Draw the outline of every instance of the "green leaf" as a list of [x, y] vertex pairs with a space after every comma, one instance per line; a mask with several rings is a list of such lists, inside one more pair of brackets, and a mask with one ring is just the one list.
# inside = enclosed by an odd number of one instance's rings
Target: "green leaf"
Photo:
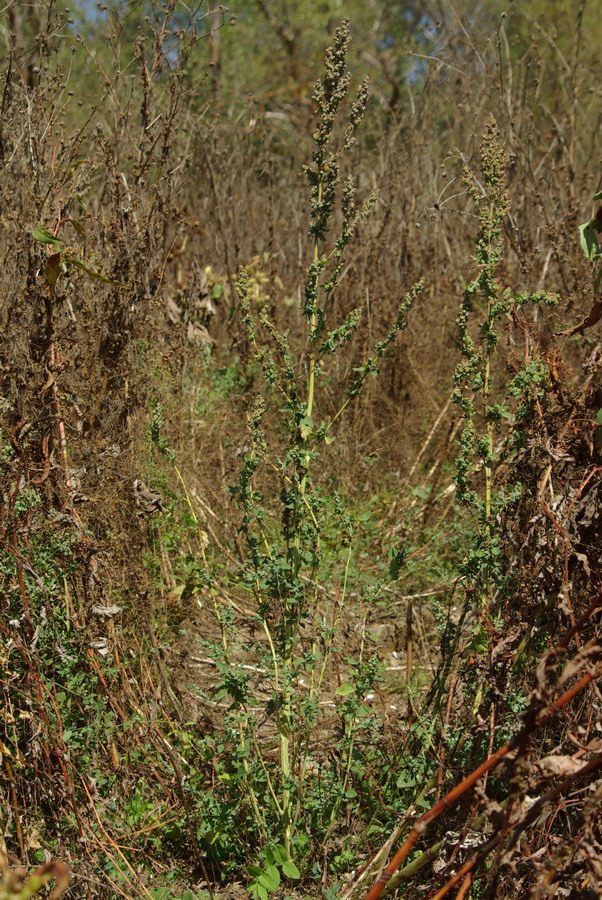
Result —
[[342, 697], [346, 697], [355, 692], [355, 686], [352, 681], [347, 681], [342, 684], [336, 689], [336, 694]]
[[474, 628], [471, 639], [468, 645], [467, 644], [469, 650], [477, 653], [483, 653], [487, 651], [488, 647], [488, 636], [480, 623]]
[[595, 226], [595, 220], [590, 220], [592, 221], [582, 224], [579, 228], [581, 246], [586, 257], [592, 261], [600, 258], [600, 249]]
[[63, 241], [47, 230], [47, 229], [40, 225], [36, 227], [32, 233], [32, 237], [39, 242], [49, 244], [59, 244]]
[[222, 285], [218, 284], [214, 284], [211, 293], [212, 299], [219, 299], [223, 293], [223, 289]]
[[69, 222], [77, 233], [84, 241], [87, 240], [87, 237], [85, 229], [81, 222], [79, 220], [70, 218], [63, 221]]
[[287, 853], [285, 847], [281, 844], [276, 844], [272, 849], [273, 855], [275, 859], [278, 864], [283, 865], [287, 862]]
[[314, 423], [312, 417], [306, 417], [301, 420], [300, 425], [300, 433], [302, 438], [305, 439], [310, 435], [314, 427]]
[[602, 191], [600, 191], [593, 195], [593, 201], [602, 200]]
[[335, 436], [333, 435], [326, 435], [325, 438], [325, 443], [328, 445], [332, 444], [335, 440]]
[[112, 280], [91, 269], [82, 262], [77, 257], [69, 256], [68, 260], [74, 265], [85, 272], [92, 277], [104, 283], [114, 286], [125, 287], [124, 283]]
[[275, 856], [273, 850], [270, 846], [263, 847], [262, 853], [268, 865], [269, 866], [273, 866], [275, 862]]
[[407, 547], [402, 547], [398, 549], [393, 549], [390, 553], [389, 574], [392, 580], [398, 578], [407, 556]]
[[254, 900], [267, 900], [268, 896], [267, 890], [262, 885], [257, 882], [253, 882], [249, 884], [249, 893]]
[[282, 870], [283, 874], [289, 878], [294, 879], [298, 879], [301, 877], [300, 872], [295, 863], [290, 860], [288, 860], [282, 864]]
[[268, 866], [262, 875], [259, 876], [258, 880], [259, 884], [264, 886], [269, 891], [274, 892], [278, 889], [280, 882], [280, 873], [277, 867], [273, 866]]

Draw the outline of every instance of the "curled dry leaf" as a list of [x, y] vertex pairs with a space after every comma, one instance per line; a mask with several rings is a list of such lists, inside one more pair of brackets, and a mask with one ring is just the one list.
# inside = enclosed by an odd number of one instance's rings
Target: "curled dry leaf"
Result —
[[92, 612], [96, 615], [100, 617], [104, 617], [109, 618], [114, 616], [118, 614], [123, 610], [118, 605], [104, 606], [96, 605], [92, 607]]
[[545, 778], [562, 777], [566, 777], [573, 774], [582, 766], [583, 763], [568, 756], [549, 756], [541, 759], [537, 762], [535, 766], [539, 773]]
[[96, 650], [101, 656], [106, 657], [109, 655], [109, 649], [107, 641], [105, 638], [99, 638], [90, 641], [88, 645], [91, 649]]
[[585, 645], [566, 666], [559, 681], [559, 686], [563, 686], [582, 669], [584, 665], [602, 654], [602, 646], [598, 640], [594, 639]]
[[147, 516], [162, 510], [162, 500], [161, 495], [158, 491], [151, 489], [140, 479], [136, 479], [133, 483], [136, 506], [138, 507], [138, 517]]

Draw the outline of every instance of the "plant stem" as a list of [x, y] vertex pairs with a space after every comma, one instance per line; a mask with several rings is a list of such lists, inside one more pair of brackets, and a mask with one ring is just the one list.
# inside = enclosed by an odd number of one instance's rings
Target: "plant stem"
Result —
[[[495, 324], [491, 292], [488, 288], [487, 295], [487, 330], [488, 338], [486, 346], [486, 360], [484, 378], [483, 397], [487, 442], [487, 457], [484, 468], [485, 472], [485, 532], [487, 559], [483, 589], [481, 599], [481, 615], [486, 612], [490, 604], [492, 579], [492, 530], [491, 511], [492, 489], [493, 427], [489, 412], [491, 393], [491, 367], [493, 348], [491, 337]], [[495, 211], [495, 207], [492, 202], [489, 213], [490, 219], [488, 250], [488, 259], [491, 259], [491, 243]]]
[[[280, 757], [283, 782], [282, 797], [282, 824], [283, 842], [288, 858], [291, 858], [291, 836], [292, 832], [291, 811], [291, 760], [290, 731], [292, 719], [292, 693], [291, 688], [292, 664], [294, 640], [299, 621], [299, 613], [291, 611], [289, 597], [285, 604], [285, 616], [283, 658], [283, 721], [280, 731]], [[310, 418], [313, 412], [315, 392], [316, 353], [314, 343], [318, 323], [317, 308], [314, 302], [308, 328], [309, 347], [308, 354], [308, 380], [306, 410], [306, 417]], [[293, 578], [298, 581], [301, 564], [301, 543], [300, 524], [298, 514], [295, 518], [295, 533], [293, 541]], [[308, 470], [311, 457], [308, 436], [304, 440], [305, 453], [299, 487], [299, 500], [303, 503], [307, 503], [306, 497]], [[319, 257], [318, 238], [314, 240], [313, 257], [314, 266], [318, 263]], [[322, 199], [322, 184], [318, 189], [318, 204]]]

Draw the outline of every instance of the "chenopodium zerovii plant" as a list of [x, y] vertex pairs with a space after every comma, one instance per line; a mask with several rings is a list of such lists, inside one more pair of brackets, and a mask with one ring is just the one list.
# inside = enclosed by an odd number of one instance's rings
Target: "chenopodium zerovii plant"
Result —
[[[501, 384], [495, 365], [501, 322], [513, 312], [529, 303], [551, 305], [559, 302], [556, 294], [528, 291], [516, 293], [499, 285], [497, 274], [503, 252], [503, 225], [508, 212], [506, 184], [506, 161], [495, 122], [491, 119], [481, 145], [482, 181], [478, 180], [468, 168], [464, 173], [464, 182], [477, 210], [479, 227], [475, 240], [476, 277], [466, 287], [457, 320], [458, 347], [463, 358], [454, 373], [454, 401], [459, 407], [464, 421], [456, 461], [456, 485], [459, 499], [471, 512], [477, 522], [477, 539], [462, 569], [470, 595], [476, 597], [481, 622], [493, 613], [493, 602], [504, 582], [498, 523], [501, 510], [520, 496], [520, 484], [495, 488], [494, 478], [497, 467], [520, 441], [521, 430], [548, 377], [547, 368], [538, 356], [531, 356], [520, 371], [505, 384]], [[476, 473], [484, 473], [484, 489], [476, 488]], [[476, 330], [473, 323], [477, 315], [480, 319]]]
[[[304, 811], [302, 800], [311, 769], [312, 738], [319, 715], [318, 697], [336, 646], [339, 613], [346, 599], [354, 542], [354, 524], [340, 497], [326, 497], [313, 481], [318, 465], [327, 465], [327, 448], [335, 439], [335, 424], [370, 376], [377, 375], [396, 336], [406, 328], [406, 316], [422, 285], [415, 285], [400, 303], [395, 321], [355, 372], [332, 413], [320, 413], [320, 388], [326, 377], [325, 363], [350, 341], [360, 322], [361, 310], [355, 309], [340, 323], [332, 326], [328, 319], [332, 297], [340, 283], [345, 253], [374, 204], [374, 196], [358, 207], [353, 178], [341, 179], [341, 161], [353, 144], [368, 101], [368, 84], [361, 84], [338, 140], [334, 122], [351, 84], [345, 60], [350, 37], [347, 21], [342, 24], [325, 56], [325, 72], [314, 93], [318, 117], [312, 162], [305, 170], [310, 186], [310, 222], [312, 257], [307, 270], [302, 311], [306, 326], [306, 347], [297, 351], [291, 346], [288, 333], [279, 330], [265, 307], [256, 309], [250, 301], [249, 278], [243, 269], [236, 286], [251, 352], [262, 368], [264, 388], [248, 410], [249, 449], [238, 482], [231, 490], [242, 511], [242, 529], [247, 545], [243, 579], [255, 602], [256, 616], [245, 652], [251, 651], [264, 678], [258, 689], [252, 688], [248, 674], [234, 678], [233, 631], [222, 617], [226, 662], [221, 694], [230, 698], [233, 734], [244, 759], [245, 791], [262, 846], [271, 846], [269, 872], [253, 866], [253, 892], [260, 897], [274, 886], [281, 861], [291, 860]], [[338, 689], [347, 717], [341, 770], [348, 779], [353, 745], [353, 718], [359, 704], [351, 704], [349, 693], [365, 692], [369, 681], [378, 678], [377, 670], [365, 656], [362, 642], [355, 665], [355, 678]], [[338, 596], [319, 587], [328, 577], [326, 555], [339, 566], [340, 588]], [[324, 814], [324, 835], [330, 833], [343, 792], [341, 784], [335, 786], [332, 803]], [[277, 732], [278, 762], [263, 751], [266, 722]], [[389, 569], [372, 592], [399, 575], [402, 553], [393, 550]], [[335, 237], [328, 234], [336, 209], [340, 209], [340, 226]], [[323, 553], [327, 534], [330, 553]], [[270, 398], [275, 398], [267, 420]]]

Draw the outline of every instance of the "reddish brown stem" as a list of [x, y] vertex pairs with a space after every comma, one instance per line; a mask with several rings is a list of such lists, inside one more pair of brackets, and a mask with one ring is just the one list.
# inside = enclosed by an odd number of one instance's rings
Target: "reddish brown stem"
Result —
[[[564, 779], [561, 783], [542, 796], [529, 810], [525, 817], [512, 825], [512, 832], [508, 849], [515, 845], [520, 835], [529, 824], [536, 820], [546, 805], [556, 799], [576, 782], [602, 766], [602, 755], [598, 754], [578, 771]], [[431, 896], [429, 900], [441, 900], [464, 876], [465, 880], [456, 900], [461, 896], [466, 879], [470, 876], [471, 880], [474, 870], [500, 842], [507, 831], [502, 830], [482, 846], [471, 859], [466, 862], [449, 880], [444, 886]]]
[[430, 823], [451, 806], [485, 774], [495, 767], [506, 755], [525, 741], [533, 730], [546, 722], [577, 695], [596, 678], [602, 675], [602, 662], [584, 676], [571, 688], [556, 701], [544, 709], [539, 715], [533, 714], [523, 729], [494, 753], [480, 766], [470, 774], [425, 814], [417, 819], [406, 840], [372, 887], [365, 896], [364, 900], [377, 900], [394, 873], [409, 854]]

